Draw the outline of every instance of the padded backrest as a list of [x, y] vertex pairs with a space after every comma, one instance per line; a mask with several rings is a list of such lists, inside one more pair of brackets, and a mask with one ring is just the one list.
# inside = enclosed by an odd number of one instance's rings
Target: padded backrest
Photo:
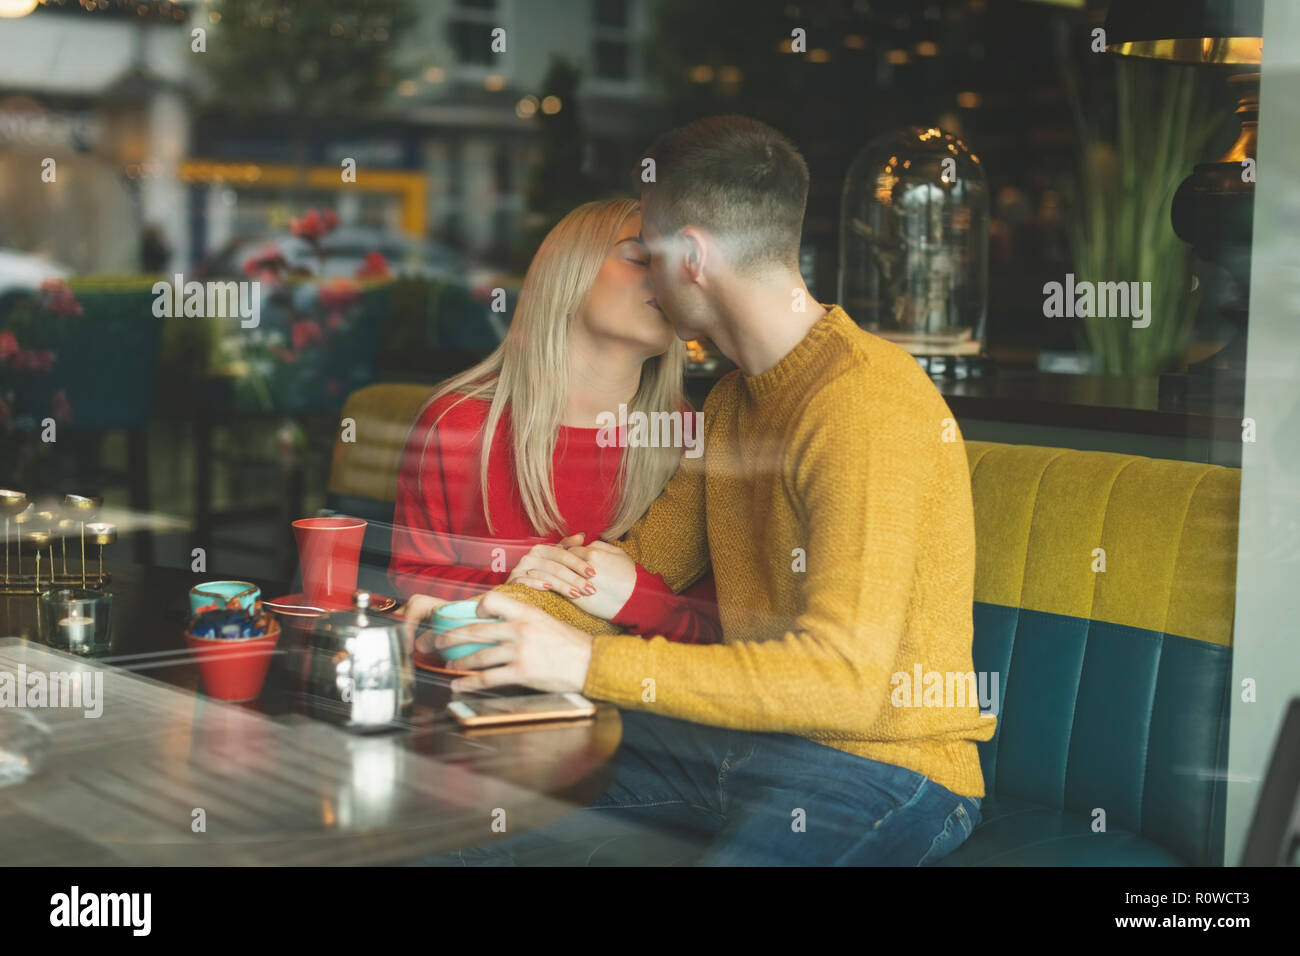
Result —
[[344, 441], [342, 434], [335, 442], [326, 494], [342, 500], [355, 500], [386, 507], [390, 521], [405, 446], [411, 428], [435, 387], [423, 384], [378, 384], [362, 388], [348, 397], [341, 417], [355, 422], [354, 441]]
[[355, 441], [343, 441], [343, 431], [335, 442], [327, 489], [326, 506], [330, 511], [363, 519], [368, 522], [362, 549], [359, 584], [386, 593], [390, 587], [387, 576], [391, 553], [392, 527], [398, 480], [403, 454], [410, 430], [436, 387], [426, 384], [377, 384], [362, 388], [348, 397], [342, 413], [342, 420], [352, 419]]
[[1092, 816], [1104, 809], [1106, 825], [1139, 833], [1193, 864], [1221, 864], [1232, 624], [1234, 609], [1240, 469], [1106, 453], [967, 441], [976, 521], [977, 548], [974, 658], [977, 671], [999, 675], [999, 702], [997, 734], [980, 747], [986, 790]]
[[[74, 280], [73, 295], [84, 311], [80, 316], [39, 315], [34, 327], [17, 328], [17, 340], [23, 348], [46, 349], [54, 355], [50, 370], [20, 378], [15, 402], [17, 417], [34, 422], [35, 429], [47, 415], [63, 420], [53, 396], [63, 391], [69, 416], [59, 431], [96, 432], [145, 427], [153, 411], [164, 321], [153, 314], [154, 296], [151, 282], [132, 279], [128, 281]], [[14, 331], [8, 326], [18, 313], [0, 312], [0, 331]]]

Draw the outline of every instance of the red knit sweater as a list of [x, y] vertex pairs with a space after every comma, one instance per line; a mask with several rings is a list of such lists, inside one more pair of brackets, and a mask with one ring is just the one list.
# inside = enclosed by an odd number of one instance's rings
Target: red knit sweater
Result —
[[[395, 510], [390, 578], [399, 596], [423, 593], [450, 600], [474, 597], [507, 580], [510, 571], [533, 545], [558, 541], [561, 535], [535, 536], [515, 482], [508, 409], [499, 422], [488, 469], [488, 498], [496, 534], [488, 530], [480, 481], [481, 440], [489, 403], [474, 398], [455, 404], [458, 396], [444, 396], [427, 408], [411, 432], [400, 472]], [[621, 448], [598, 444], [599, 429], [562, 427], [553, 458], [553, 483], [557, 506], [570, 534], [584, 531], [586, 542], [598, 539], [613, 515]], [[660, 577], [638, 568], [636, 590], [613, 622], [636, 633], [661, 635], [682, 643], [716, 643], [722, 639], [711, 574], [677, 596]]]

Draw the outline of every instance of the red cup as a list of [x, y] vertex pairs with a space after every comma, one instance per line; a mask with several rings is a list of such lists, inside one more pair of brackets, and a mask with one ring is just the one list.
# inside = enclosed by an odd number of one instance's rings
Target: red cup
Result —
[[297, 544], [302, 572], [304, 592], [309, 600], [340, 602], [349, 605], [357, 583], [359, 559], [367, 521], [345, 517], [300, 518], [292, 523]]
[[188, 630], [185, 636], [191, 649], [195, 652], [202, 685], [208, 696], [219, 700], [236, 702], [256, 699], [260, 695], [281, 631], [279, 621], [270, 620], [266, 636], [232, 639], [195, 637]]

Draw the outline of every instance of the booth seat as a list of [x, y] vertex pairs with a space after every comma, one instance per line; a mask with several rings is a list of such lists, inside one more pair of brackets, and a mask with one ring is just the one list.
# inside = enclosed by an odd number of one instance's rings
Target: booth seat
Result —
[[392, 586], [388, 574], [391, 551], [394, 509], [403, 454], [410, 431], [435, 389], [428, 384], [386, 383], [367, 386], [351, 394], [344, 405], [341, 420], [352, 425], [351, 441], [343, 441], [344, 429], [335, 441], [326, 491], [325, 513], [346, 515], [367, 520], [357, 585], [384, 594], [392, 593]]
[[[1127, 455], [971, 441], [965, 444], [970, 466], [977, 538], [973, 655], [976, 671], [998, 675], [998, 732], [979, 748], [986, 789], [981, 822], [966, 843], [939, 865], [1220, 865], [1223, 853], [1226, 756], [1240, 469]], [[355, 419], [356, 443], [337, 442], [326, 504], [337, 511], [371, 519], [366, 544], [375, 589], [383, 590], [397, 472], [408, 430], [432, 389], [426, 385], [379, 384], [350, 396], [343, 417]]]
[[998, 728], [992, 740], [979, 745], [986, 790], [981, 822], [966, 842], [939, 865], [1222, 865], [1240, 469], [1127, 455], [967, 441], [976, 521], [977, 550], [973, 654], [976, 671], [999, 674]]

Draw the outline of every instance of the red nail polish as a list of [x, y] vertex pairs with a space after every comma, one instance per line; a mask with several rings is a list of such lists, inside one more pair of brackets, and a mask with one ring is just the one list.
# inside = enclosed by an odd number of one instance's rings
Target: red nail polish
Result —
[[547, 582], [543, 582], [542, 584], [542, 588], [547, 590], [551, 590], [551, 585]]
[[570, 592], [571, 596], [576, 598], [580, 596], [579, 592], [576, 589], [570, 588]]
[[589, 585], [585, 588], [585, 592], [589, 595], [595, 594], [596, 590], [593, 586]]
[[594, 577], [595, 573], [594, 569], [590, 568], [586, 568], [585, 573], [588, 578]]

